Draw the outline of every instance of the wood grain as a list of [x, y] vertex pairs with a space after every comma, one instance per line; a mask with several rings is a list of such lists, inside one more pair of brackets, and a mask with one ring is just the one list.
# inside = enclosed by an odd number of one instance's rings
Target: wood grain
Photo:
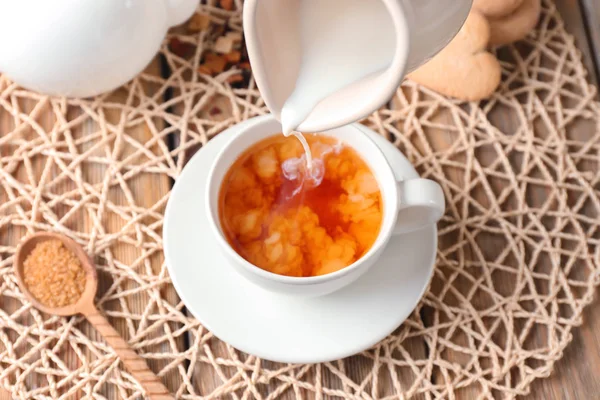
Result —
[[[533, 400], [559, 399], [586, 400], [600, 397], [600, 308], [600, 299], [584, 311], [583, 326], [572, 330], [573, 340], [565, 352], [564, 356], [555, 366], [555, 371], [549, 378], [534, 381], [530, 394], [527, 398]], [[581, 50], [584, 62], [590, 73], [590, 80], [596, 83], [598, 78], [600, 61], [600, 3], [596, 0], [580, 0], [581, 4], [575, 0], [556, 0], [556, 4], [562, 15], [567, 30], [575, 36], [576, 43]], [[148, 204], [153, 204], [170, 189], [170, 183], [167, 178], [154, 176], [140, 176], [133, 184], [136, 199], [142, 203], [146, 197]], [[221, 379], [201, 368], [195, 368], [194, 379], [196, 385], [202, 387], [202, 393], [207, 393]], [[123, 263], [132, 262], [139, 255], [131, 249], [123, 248], [115, 250], [116, 255]], [[141, 294], [138, 298], [128, 301], [128, 306], [138, 311], [142, 310], [148, 302]], [[127, 132], [142, 141], [150, 136], [147, 127], [142, 126]], [[174, 390], [180, 382], [175, 372], [166, 374], [165, 379], [170, 390]], [[15, 227], [9, 230], [11, 243], [15, 244], [24, 233], [23, 228]], [[79, 171], [96, 181], [102, 177], [106, 171], [102, 168], [90, 171]], [[0, 117], [0, 133], [8, 131], [13, 128], [11, 119]], [[52, 127], [53, 121], [42, 113], [39, 123], [49, 132]], [[156, 272], [163, 262], [162, 255], [157, 254], [152, 263], [152, 269]], [[127, 333], [128, 327], [121, 321], [112, 321], [120, 333]], [[173, 288], [167, 288], [163, 295], [175, 302], [177, 298]], [[360, 376], [361, 364], [350, 360], [348, 366]], [[72, 133], [78, 136], [94, 131], [97, 127], [90, 126]], [[427, 352], [425, 343], [413, 343], [414, 351]], [[149, 366], [155, 371], [163, 367], [164, 363], [152, 361]], [[19, 305], [7, 303], [0, 305], [8, 311], [13, 310]], [[93, 338], [98, 338], [92, 328], [81, 328]], [[101, 394], [111, 399], [119, 398], [113, 391]], [[89, 226], [88, 216], [83, 215], [79, 224]], [[109, 225], [117, 231], [121, 223], [116, 219]], [[11, 399], [10, 394], [0, 392], [0, 400]], [[25, 180], [25, 171], [16, 171], [15, 175]], [[0, 202], [6, 201], [8, 195], [0, 191]], [[78, 362], [78, 358], [73, 354], [71, 358], [65, 357], [72, 363]], [[33, 165], [35, 171], [41, 171], [43, 165]], [[33, 105], [23, 104], [23, 109], [29, 111]], [[470, 399], [469, 393], [465, 393], [459, 398]], [[115, 202], [121, 200], [118, 193], [114, 193]], [[117, 307], [115, 305], [105, 304], [107, 310]], [[216, 351], [228, 352], [224, 346]], [[262, 395], [267, 395], [269, 391], [266, 387]], [[43, 382], [30, 382], [30, 384], [43, 384]], [[177, 345], [184, 346], [181, 340]], [[158, 69], [156, 63], [152, 68]], [[68, 191], [74, 188], [63, 188]]]
[[[600, 2], [597, 0], [580, 0], [581, 4], [581, 15], [583, 18], [589, 46], [592, 51], [588, 55], [591, 60], [593, 60], [593, 63], [586, 63], [590, 71], [595, 71], [596, 76], [600, 78]], [[559, 6], [564, 0], [556, 2]], [[580, 38], [577, 34], [576, 37]]]
[[[10, 106], [16, 111], [27, 115], [37, 109], [34, 113], [38, 116], [37, 121], [40, 127], [46, 132], [50, 132], [54, 123], [52, 115], [49, 111], [47, 102], [41, 103], [31, 100], [14, 101]], [[20, 182], [30, 182], [30, 178], [38, 182], [46, 162], [40, 157], [35, 157], [31, 164], [32, 177], [28, 176], [28, 172], [23, 168], [14, 168], [11, 173], [14, 178]], [[1, 235], [6, 235], [6, 242], [11, 246], [15, 246], [20, 242], [20, 238], [29, 233], [24, 227], [11, 224], [6, 231], [0, 232]], [[3, 108], [0, 112], [0, 133], [13, 131], [19, 123], [23, 123], [22, 119], [18, 116], [10, 116]], [[21, 302], [11, 298], [5, 298], [0, 306], [8, 313], [13, 313], [22, 306]], [[28, 377], [25, 381], [27, 385], [34, 386], [41, 386], [49, 384], [48, 379], [37, 376], [35, 377]], [[0, 190], [0, 203], [3, 204], [10, 199], [19, 196], [15, 193], [9, 193], [9, 191]], [[38, 136], [29, 128], [25, 128], [20, 134], [22, 139], [27, 140], [31, 140]], [[9, 157], [14, 149], [10, 146], [0, 146], [0, 155]], [[30, 205], [18, 204], [13, 207], [19, 207], [25, 212], [31, 211]], [[24, 324], [31, 324], [34, 319], [30, 316], [25, 317], [21, 317]], [[7, 333], [11, 340], [16, 340], [16, 332], [9, 330]], [[59, 208], [54, 211], [59, 215], [63, 211]], [[64, 356], [64, 352], [59, 348], [58, 353]], [[5, 351], [4, 347], [0, 344], [0, 351]], [[8, 379], [15, 379], [14, 373]], [[6, 398], [12, 398], [9, 393]], [[60, 394], [59, 390], [56, 394]]]
[[[117, 300], [106, 301], [102, 299], [113, 283], [113, 277], [105, 272], [99, 271], [98, 298], [104, 311], [108, 314], [108, 320], [123, 337], [128, 338], [141, 328], [138, 322], [129, 325], [123, 318], [110, 318], [112, 313], [122, 311], [124, 307], [132, 313], [142, 315], [151, 302], [148, 295], [143, 292]], [[163, 174], [141, 173], [126, 182], [138, 207], [151, 207], [168, 195], [171, 185], [169, 178]], [[129, 139], [145, 145], [153, 137], [151, 129], [145, 121], [139, 123], [126, 129], [125, 136], [118, 139], [123, 141], [120, 152], [115, 156], [122, 159], [135, 153], [136, 149], [126, 143]], [[119, 262], [126, 266], [132, 266], [145, 250], [134, 246], [117, 243], [110, 248], [114, 262]], [[82, 176], [85, 181], [95, 184], [102, 182], [111, 165], [94, 164], [78, 165], [73, 172]], [[93, 228], [92, 215], [81, 208], [74, 218], [69, 219], [68, 228], [78, 231], [90, 232]], [[102, 129], [97, 122], [91, 120], [81, 125], [77, 125], [66, 133], [76, 140], [95, 133]], [[120, 232], [127, 222], [110, 211], [106, 211], [103, 222], [104, 228], [110, 233]], [[164, 266], [164, 258], [161, 251], [157, 251], [148, 257], [149, 262], [136, 268], [146, 268], [147, 272], [158, 275]], [[47, 101], [36, 120], [46, 132], [50, 133], [56, 121]], [[64, 346], [58, 351], [61, 358], [72, 368], [77, 368], [82, 363], [72, 347]], [[178, 370], [169, 370], [162, 378], [171, 392], [175, 392], [182, 381]], [[107, 194], [108, 200], [116, 204], [126, 204], [128, 200], [124, 192], [117, 187], [112, 187]], [[96, 394], [112, 399], [122, 398], [124, 394], [109, 385], [101, 385]], [[91, 325], [82, 321], [76, 327], [93, 340], [102, 341], [101, 337]], [[8, 231], [10, 245], [16, 245], [25, 233], [25, 229], [18, 227], [11, 227]], [[148, 345], [142, 349], [154, 353], [170, 353], [172, 348], [165, 342]], [[121, 121], [122, 115], [119, 109], [107, 111], [104, 117], [107, 123], [117, 126]], [[172, 285], [165, 285], [161, 295], [175, 305], [180, 301]], [[0, 133], [13, 131], [14, 125], [11, 116], [0, 115]], [[61, 183], [53, 190], [60, 193], [76, 190], [75, 183], [71, 180], [66, 180], [67, 183]], [[169, 364], [169, 359], [148, 361], [150, 368], [156, 373]], [[110, 101], [120, 104], [127, 102], [127, 92], [119, 90], [110, 96]], [[35, 160], [31, 168], [38, 181], [45, 164], [44, 159]], [[146, 72], [160, 76], [158, 58], [147, 67]], [[71, 121], [80, 116], [76, 110], [64, 109], [65, 119]], [[101, 152], [103, 156], [112, 151], [111, 145], [115, 141], [108, 141], [106, 146], [100, 147], [94, 151]], [[30, 112], [36, 103], [24, 101], [19, 107], [26, 113]], [[27, 172], [22, 169], [14, 171], [14, 176], [23, 181], [27, 181]], [[173, 340], [180, 353], [185, 347], [184, 338], [178, 337]], [[20, 305], [7, 302], [1, 305], [7, 312], [14, 311]], [[69, 207], [59, 207], [54, 210], [59, 218], [69, 211]], [[159, 336], [162, 325], [148, 335], [149, 340]], [[25, 139], [38, 137], [36, 133], [26, 131], [22, 134]], [[94, 357], [86, 347], [77, 349], [87, 357]], [[135, 157], [130, 160], [131, 164], [142, 163], [146, 160], [141, 157]], [[149, 151], [159, 155], [158, 145], [148, 146]], [[57, 176], [61, 171], [54, 165], [51, 171], [51, 177]], [[173, 332], [181, 326], [172, 321], [168, 327]], [[79, 152], [88, 150], [94, 143], [90, 143], [78, 148]], [[48, 384], [48, 382], [32, 382], [27, 385], [34, 387]], [[7, 194], [0, 190], [0, 202], [6, 201]], [[88, 388], [84, 388], [75, 398], [84, 397]], [[159, 130], [164, 121], [152, 121]], [[129, 282], [123, 289], [133, 289], [133, 283]], [[106, 264], [106, 260], [93, 260], [98, 264]], [[155, 88], [145, 87], [146, 92], [150, 94]], [[0, 147], [0, 151], [7, 152], [11, 150]]]
[[[598, 300], [586, 309], [582, 326], [572, 330], [573, 340], [566, 350], [564, 357], [556, 363], [554, 372], [549, 378], [535, 380], [526, 399], [535, 400], [549, 400], [568, 399], [579, 400], [600, 398], [600, 346], [600, 326], [598, 306]], [[563, 18], [567, 31], [574, 35], [577, 46], [581, 50], [584, 63], [589, 73], [590, 83], [597, 84], [599, 77], [596, 73], [600, 51], [600, 3], [596, 0], [582, 0], [586, 7], [581, 8], [576, 0], [556, 0], [556, 5]], [[520, 124], [511, 114], [499, 108], [488, 115], [489, 119], [504, 132], [514, 131]], [[573, 124], [568, 136], [584, 141], [595, 133], [590, 131], [589, 126]], [[448, 148], [453, 138], [443, 132], [428, 132], [435, 141], [432, 145], [439, 149]], [[464, 388], [452, 394], [458, 399], [475, 399], [480, 392], [475, 388]], [[494, 254], [496, 248], [504, 246], [490, 238], [479, 242], [480, 250]], [[498, 275], [493, 282], [497, 290], [510, 292], [510, 278], [505, 281]], [[449, 171], [448, 176], [456, 185], [463, 187], [467, 184], [462, 173]], [[447, 348], [445, 358], [458, 363], [464, 362], [464, 355]], [[530, 201], [535, 202], [541, 200], [546, 194], [542, 189], [529, 191]], [[483, 164], [493, 161], [495, 154], [481, 151], [476, 155]], [[547, 343], [546, 333], [538, 329], [533, 340], [539, 343]], [[444, 381], [444, 377], [434, 371], [432, 381], [439, 384]], [[474, 191], [470, 194], [484, 204], [485, 194]], [[485, 298], [476, 295], [472, 300], [476, 304], [481, 305], [485, 303]], [[441, 112], [437, 117], [442, 124], [450, 116]], [[423, 316], [426, 323], [430, 322], [430, 316], [426, 311]], [[468, 291], [471, 282], [464, 282], [464, 292]], [[471, 259], [472, 254], [462, 254], [465, 260]], [[460, 342], [461, 337], [454, 336], [452, 340]], [[594, 215], [590, 207], [590, 215]]]
[[[171, 188], [171, 183], [168, 177], [163, 174], [141, 173], [126, 182], [138, 207], [151, 208], [167, 195]], [[124, 308], [137, 315], [141, 315], [152, 302], [150, 296], [143, 292], [139, 292], [134, 296], [127, 296], [124, 302], [112, 301], [106, 302], [103, 307], [112, 325], [126, 338], [135, 333], [135, 329], [146, 328], [137, 324], [133, 325], [128, 324], [124, 319], [110, 319], [111, 310], [120, 311]], [[149, 123], [155, 124], [157, 129], [161, 131], [164, 121], [152, 120], [147, 123], [143, 121], [125, 130], [128, 138], [145, 145], [153, 137]], [[115, 260], [127, 266], [133, 265], [139, 258], [145, 250], [121, 243], [117, 243], [110, 247]], [[148, 273], [158, 275], [163, 267], [164, 259], [162, 252], [156, 252], [149, 256], [149, 264], [137, 266], [138, 269], [145, 268]], [[113, 213], [107, 213], [105, 227], [110, 232], [120, 232], [128, 222]], [[171, 370], [162, 378], [171, 392], [175, 393], [181, 382], [181, 378], [177, 370]], [[109, 200], [117, 204], [127, 204], [128, 200], [124, 192], [116, 187], [112, 187], [109, 193]], [[172, 285], [166, 285], [161, 294], [166, 299], [174, 305], [180, 301]], [[89, 174], [88, 180], [95, 182], [101, 182], [105, 174], [106, 167], [100, 167], [85, 172]], [[122, 148], [117, 158], [122, 160], [132, 156], [136, 152], [136, 148], [130, 144], [122, 143]], [[158, 343], [147, 347], [147, 351], [155, 353], [172, 351], [167, 343]], [[112, 112], [108, 111], [106, 117], [107, 122], [116, 125], [121, 123], [122, 113], [116, 110]], [[157, 373], [171, 361], [167, 359], [163, 361], [148, 360], [148, 366]], [[160, 63], [158, 57], [147, 67], [146, 72], [155, 75], [160, 75]], [[128, 94], [124, 91], [117, 91], [109, 101], [114, 101], [122, 104], [126, 102]], [[98, 288], [100, 297], [110, 286], [113, 277], [105, 275], [105, 285]], [[141, 164], [147, 160], [143, 157], [139, 156], [129, 159], [131, 164]], [[175, 338], [176, 345], [181, 352], [185, 346], [184, 338]], [[161, 335], [160, 330], [164, 327], [157, 327], [156, 331], [148, 335], [147, 339], [152, 339]], [[124, 290], [135, 289], [135, 285], [130, 279], [123, 286]], [[170, 323], [168, 327], [172, 333], [181, 326], [176, 323]], [[155, 154], [159, 154], [160, 150], [157, 144], [148, 147]], [[92, 133], [99, 128], [93, 124], [85, 129]], [[156, 87], [145, 87], [144, 90], [149, 93], [156, 91]], [[152, 312], [161, 312], [155, 308]], [[109, 398], [117, 398], [112, 394]]]
[[146, 361], [137, 354], [113, 327], [101, 313], [92, 305], [85, 308], [84, 314], [90, 323], [111, 347], [115, 351], [128, 372], [144, 387], [147, 397], [151, 400], [174, 400], [174, 397], [169, 394], [169, 391], [157, 376], [148, 367]]
[[[582, 325], [572, 330], [573, 339], [566, 349], [563, 358], [555, 364], [553, 373], [548, 379], [536, 380], [532, 385], [529, 400], [584, 400], [600, 398], [600, 331], [600, 291], [596, 290], [596, 300], [584, 310]], [[600, 57], [600, 3], [596, 0], [581, 0], [581, 5], [575, 0], [555, 0], [556, 5], [564, 21], [566, 30], [575, 37], [575, 43], [582, 53], [583, 61], [587, 69], [590, 73], [589, 78], [592, 84], [597, 84], [600, 78], [600, 72], [597, 68]], [[590, 136], [590, 132], [586, 129], [575, 129], [570, 134], [579, 139], [584, 139]]]

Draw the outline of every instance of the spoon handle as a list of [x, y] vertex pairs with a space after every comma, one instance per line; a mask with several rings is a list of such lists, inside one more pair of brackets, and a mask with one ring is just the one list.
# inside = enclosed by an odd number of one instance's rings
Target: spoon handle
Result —
[[107, 320], [95, 307], [90, 307], [83, 313], [87, 319], [104, 338], [109, 345], [113, 348], [126, 368], [131, 374], [142, 386], [145, 389], [147, 397], [152, 400], [173, 400], [175, 399], [161, 381], [149, 368], [145, 360], [136, 353]]

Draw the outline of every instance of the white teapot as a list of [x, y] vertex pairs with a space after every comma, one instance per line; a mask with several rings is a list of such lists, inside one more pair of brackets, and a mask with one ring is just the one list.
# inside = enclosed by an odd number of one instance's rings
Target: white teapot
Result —
[[458, 32], [466, 19], [471, 7], [472, 0], [245, 0], [243, 22], [248, 53], [257, 85], [268, 108], [282, 123], [285, 135], [294, 130], [313, 132], [329, 130], [364, 118], [387, 102], [398, 87], [404, 75], [422, 64], [442, 49]]
[[24, 87], [48, 94], [78, 97], [87, 97], [111, 90], [129, 81], [145, 68], [158, 51], [168, 28], [183, 22], [192, 15], [198, 4], [198, 0], [7, 0], [0, 2], [0, 71]]

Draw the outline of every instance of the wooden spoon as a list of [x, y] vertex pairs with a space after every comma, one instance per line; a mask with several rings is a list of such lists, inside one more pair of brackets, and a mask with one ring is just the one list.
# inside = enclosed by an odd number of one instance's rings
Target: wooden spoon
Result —
[[[126, 368], [131, 374], [142, 386], [146, 391], [146, 396], [152, 400], [169, 400], [174, 399], [161, 381], [149, 368], [145, 360], [132, 350], [128, 344], [98, 310], [94, 304], [94, 299], [97, 289], [98, 279], [95, 267], [81, 246], [66, 236], [55, 233], [40, 232], [29, 237], [22, 242], [17, 250], [15, 257], [14, 268], [18, 283], [22, 291], [35, 307], [46, 313], [62, 316], [70, 316], [76, 314], [83, 314], [115, 351]], [[66, 248], [75, 254], [86, 274], [86, 283], [83, 293], [77, 302], [71, 305], [55, 308], [49, 307], [37, 301], [29, 291], [24, 282], [24, 261], [37, 244], [48, 240], [60, 240]]]

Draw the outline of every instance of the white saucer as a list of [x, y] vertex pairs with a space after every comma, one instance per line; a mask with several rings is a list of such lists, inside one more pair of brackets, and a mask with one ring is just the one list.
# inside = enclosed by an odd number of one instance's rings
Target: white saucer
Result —
[[[242, 127], [243, 123], [219, 134], [192, 157], [174, 186], [165, 214], [163, 234], [166, 263], [175, 288], [190, 312], [217, 337], [242, 351], [273, 361], [296, 363], [310, 363], [330, 361], [355, 354], [372, 346], [394, 331], [410, 314], [424, 293], [432, 274], [437, 245], [437, 231], [435, 225], [407, 235], [393, 237], [381, 259], [365, 275], [349, 286], [327, 296], [309, 299], [288, 297], [268, 292], [254, 285], [238, 274], [229, 266], [209, 228], [203, 202], [209, 168], [217, 154], [234, 132]], [[361, 126], [366, 133], [372, 136], [385, 154], [397, 177], [409, 178], [417, 177], [417, 173], [407, 160], [392, 144], [373, 132]]]

